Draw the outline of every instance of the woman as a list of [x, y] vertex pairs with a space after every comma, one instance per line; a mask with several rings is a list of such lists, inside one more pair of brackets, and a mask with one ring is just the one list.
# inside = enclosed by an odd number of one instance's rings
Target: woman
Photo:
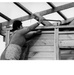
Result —
[[[32, 25], [27, 28], [22, 28], [22, 24], [21, 21], [17, 20], [16, 19], [13, 23], [13, 29], [11, 31], [15, 33], [13, 35], [8, 46], [7, 48], [6, 46], [6, 48], [3, 52], [1, 56], [1, 60], [19, 60], [20, 58], [20, 56], [22, 52], [22, 48], [26, 43], [26, 42], [32, 38], [33, 38], [37, 35], [35, 34], [39, 34], [42, 32], [40, 30], [36, 32], [29, 34], [28, 33], [33, 30], [40, 25], [38, 24], [40, 23], [36, 23]], [[16, 32], [16, 30], [17, 30], [17, 31]]]

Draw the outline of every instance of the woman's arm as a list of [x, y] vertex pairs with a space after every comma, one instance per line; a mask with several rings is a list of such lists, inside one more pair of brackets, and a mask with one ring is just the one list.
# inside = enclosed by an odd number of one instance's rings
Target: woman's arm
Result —
[[35, 28], [39, 26], [39, 23], [36, 23], [32, 25], [27, 28], [20, 29], [18, 32], [21, 34], [26, 34], [31, 31], [35, 29]]

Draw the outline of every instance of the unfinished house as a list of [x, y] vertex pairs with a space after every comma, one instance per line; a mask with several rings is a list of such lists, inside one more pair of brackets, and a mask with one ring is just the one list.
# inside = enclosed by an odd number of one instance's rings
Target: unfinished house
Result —
[[[1, 6], [2, 4], [2, 7], [0, 7], [0, 19], [3, 19], [2, 23], [0, 20], [0, 31], [4, 32], [1, 34], [5, 35], [4, 39], [3, 41], [5, 42], [5, 46], [7, 46], [9, 44], [10, 36], [10, 29], [11, 31], [13, 21], [17, 19], [21, 21], [22, 21], [24, 27], [27, 27], [35, 23], [40, 21], [40, 23], [41, 23], [39, 27], [34, 30], [35, 31], [39, 30], [42, 26], [42, 31], [41, 35], [36, 37], [30, 41], [28, 43], [29, 47], [27, 48], [26, 52], [23, 52], [22, 55], [21, 60], [73, 60], [74, 58], [74, 2], [69, 3], [65, 2], [13, 2], [9, 3], [0, 3]], [[8, 8], [8, 9], [5, 8], [9, 7]], [[23, 49], [24, 51], [24, 46]]]

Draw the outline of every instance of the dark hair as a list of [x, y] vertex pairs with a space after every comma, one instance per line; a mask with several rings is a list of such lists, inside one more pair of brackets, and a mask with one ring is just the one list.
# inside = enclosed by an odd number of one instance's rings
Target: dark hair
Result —
[[21, 25], [22, 27], [22, 22], [18, 20], [15, 20], [13, 23], [12, 30], [10, 31], [14, 31], [19, 29], [20, 27]]

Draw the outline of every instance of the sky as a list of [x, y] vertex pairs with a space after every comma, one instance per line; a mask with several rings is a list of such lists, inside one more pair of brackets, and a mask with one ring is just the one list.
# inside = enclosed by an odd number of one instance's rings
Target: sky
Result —
[[[12, 2], [0, 2], [0, 12], [4, 14], [10, 18], [13, 19], [24, 16], [29, 15], [26, 13], [18, 7]], [[42, 11], [48, 9], [52, 8], [46, 3], [44, 2], [20, 2], [20, 3], [33, 13]], [[57, 14], [59, 13], [53, 13], [48, 15], [42, 16], [45, 17], [47, 19], [61, 20], [63, 20], [63, 18], [59, 15]], [[71, 9], [68, 9], [61, 11], [67, 18], [70, 18], [74, 16], [74, 8], [69, 8]], [[25, 21], [23, 22], [23, 26], [29, 26], [37, 22], [35, 19], [30, 19], [32, 20]], [[0, 56], [2, 52], [5, 48], [5, 42], [4, 44], [3, 39], [1, 35], [0, 38], [0, 47], [1, 45], [0, 50]], [[69, 2], [54, 2], [52, 3], [56, 6], [59, 6], [64, 4], [71, 3]], [[0, 22], [2, 22], [7, 21], [1, 17], [0, 18]]]

